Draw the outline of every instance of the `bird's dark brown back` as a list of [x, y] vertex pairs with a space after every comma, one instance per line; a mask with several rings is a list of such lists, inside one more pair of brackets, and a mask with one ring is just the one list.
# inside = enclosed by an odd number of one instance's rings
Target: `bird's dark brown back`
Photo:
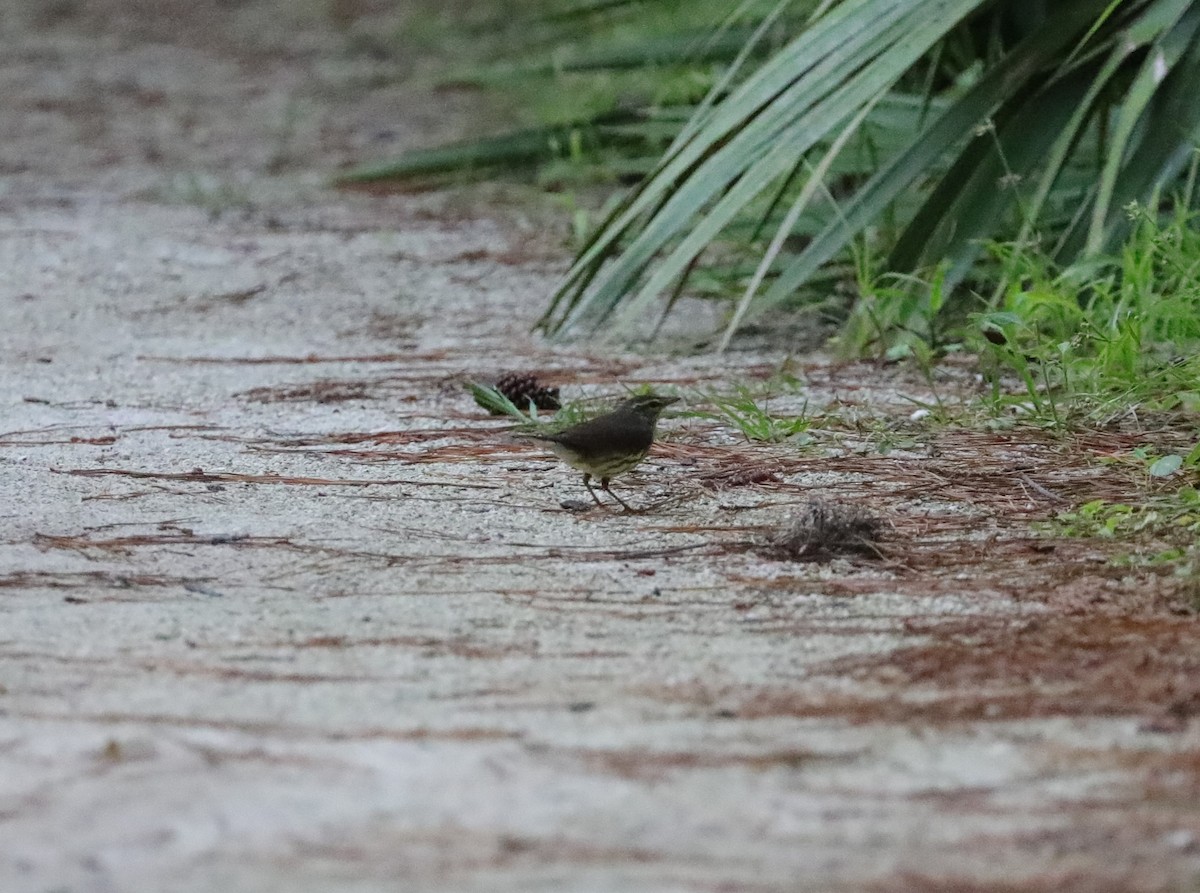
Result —
[[569, 449], [591, 456], [625, 455], [642, 453], [649, 449], [654, 439], [655, 421], [632, 409], [622, 407], [613, 412], [576, 425], [556, 435], [546, 435], [540, 438], [561, 444]]

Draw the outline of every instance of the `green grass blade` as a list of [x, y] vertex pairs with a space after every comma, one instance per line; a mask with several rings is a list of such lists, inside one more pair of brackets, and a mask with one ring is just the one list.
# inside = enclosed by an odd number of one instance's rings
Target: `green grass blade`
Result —
[[574, 140], [587, 149], [601, 145], [606, 134], [613, 140], [635, 142], [654, 135], [647, 129], [639, 131], [646, 123], [638, 113], [629, 111], [606, 112], [591, 120], [523, 129], [492, 137], [461, 141], [437, 148], [410, 151], [388, 161], [372, 163], [351, 168], [337, 175], [334, 182], [342, 185], [417, 178], [475, 169], [516, 168], [565, 154], [566, 149]]

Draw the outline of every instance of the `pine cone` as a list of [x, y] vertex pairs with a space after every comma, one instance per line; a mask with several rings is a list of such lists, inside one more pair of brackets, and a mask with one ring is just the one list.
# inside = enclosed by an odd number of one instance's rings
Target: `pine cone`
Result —
[[519, 409], [526, 412], [531, 402], [538, 410], [553, 411], [561, 407], [558, 388], [549, 388], [542, 386], [534, 375], [513, 372], [504, 375], [495, 383], [495, 389], [510, 400]]

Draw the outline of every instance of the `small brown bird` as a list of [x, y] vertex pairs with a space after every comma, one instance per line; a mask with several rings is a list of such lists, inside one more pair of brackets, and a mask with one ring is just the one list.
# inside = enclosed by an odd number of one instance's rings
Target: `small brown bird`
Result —
[[593, 477], [600, 479], [600, 488], [608, 493], [628, 511], [635, 511], [609, 488], [611, 479], [632, 469], [642, 461], [654, 441], [657, 420], [665, 407], [677, 401], [677, 397], [647, 394], [625, 400], [615, 410], [567, 428], [555, 434], [527, 434], [523, 436], [548, 442], [555, 453], [568, 464], [583, 472], [583, 481], [596, 504], [603, 507], [590, 482]]

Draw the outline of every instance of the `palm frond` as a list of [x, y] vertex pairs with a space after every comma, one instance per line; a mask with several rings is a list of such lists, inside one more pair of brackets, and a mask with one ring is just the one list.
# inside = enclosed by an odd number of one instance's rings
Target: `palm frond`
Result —
[[[988, 30], [986, 65], [964, 84], [945, 84], [929, 100], [928, 116], [905, 139], [881, 147], [879, 164], [869, 176], [834, 179], [834, 171], [849, 166], [871, 124], [923, 59], [942, 59], [952, 31], [976, 25], [981, 15], [1020, 5], [968, 0], [846, 0], [831, 7], [785, 47], [687, 124], [651, 176], [619, 204], [577, 256], [540, 323], [551, 334], [592, 331], [602, 324], [618, 338], [632, 333], [663, 294], [678, 294], [685, 278], [702, 269], [706, 249], [745, 227], [745, 219], [763, 213], [778, 227], [766, 246], [743, 245], [760, 256], [722, 341], [724, 346], [738, 326], [790, 300], [822, 267], [873, 226], [877, 239], [890, 230], [882, 222], [896, 219], [900, 228], [887, 248], [889, 269], [902, 273], [939, 265], [948, 290], [970, 273], [984, 243], [997, 238], [1057, 238], [1060, 258], [1090, 255], [1112, 246], [1126, 226], [1124, 207], [1167, 188], [1187, 167], [1200, 137], [1200, 104], [1193, 95], [1200, 78], [1200, 4], [1195, 0], [1077, 0], [1069, 4], [1040, 4], [1042, 21], [1022, 23], [1008, 44]], [[789, 237], [811, 233], [798, 253], [784, 250]]]

